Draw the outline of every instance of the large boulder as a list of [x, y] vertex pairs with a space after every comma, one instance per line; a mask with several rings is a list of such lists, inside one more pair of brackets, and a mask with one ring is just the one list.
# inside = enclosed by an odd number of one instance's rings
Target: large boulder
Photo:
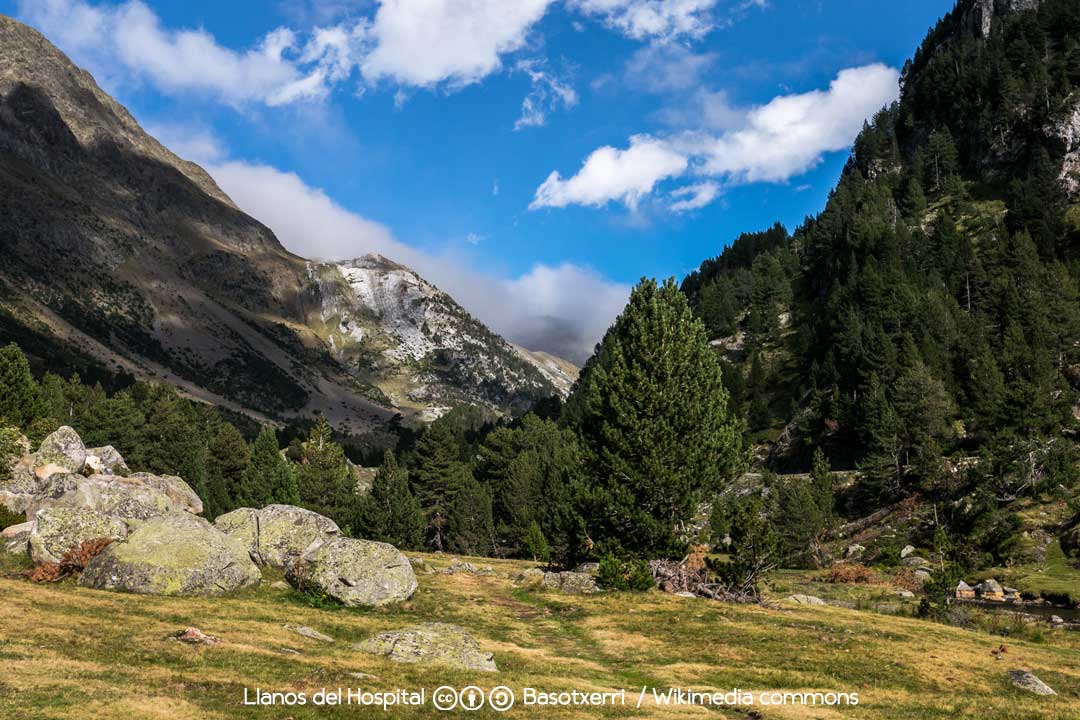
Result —
[[87, 451], [80, 437], [71, 427], [63, 426], [45, 438], [41, 444], [36, 454], [37, 466], [42, 467], [55, 464], [69, 473], [81, 473], [85, 465]]
[[129, 479], [137, 480], [146, 486], [163, 492], [170, 500], [176, 509], [196, 514], [202, 513], [204, 508], [201, 499], [187, 483], [179, 477], [166, 475], [156, 475], [141, 472], [130, 474]]
[[248, 555], [247, 549], [242, 542], [223, 533], [205, 520], [187, 513], [171, 513], [141, 523], [123, 540], [109, 546], [89, 563], [80, 576], [79, 585], [92, 588], [126, 591], [140, 594], [214, 596], [257, 583], [260, 578], [260, 572]]
[[[52, 476], [42, 484], [27, 510], [28, 517], [33, 517], [40, 509], [48, 507], [84, 508], [120, 518], [131, 520], [143, 520], [164, 515], [171, 512], [194, 512], [192, 503], [185, 493], [179, 491], [179, 486], [191, 490], [181, 479], [140, 474], [127, 477], [112, 475], [94, 475], [87, 477], [71, 474], [60, 474]], [[172, 493], [167, 492], [166, 488], [174, 488]], [[201, 502], [196, 506], [201, 509]]]
[[242, 508], [218, 517], [215, 521], [215, 527], [240, 540], [246, 545], [253, 560], [259, 565], [286, 569], [316, 545], [338, 536], [339, 528], [332, 520], [309, 510], [289, 505], [274, 504], [259, 510]]
[[123, 520], [93, 510], [53, 507], [40, 510], [33, 520], [29, 538], [29, 548], [30, 554], [35, 563], [59, 562], [67, 551], [80, 545], [85, 541], [103, 538], [118, 540], [123, 538], [127, 533], [127, 525]]
[[596, 579], [592, 574], [579, 572], [565, 571], [561, 572], [544, 572], [542, 583], [544, 587], [556, 590], [564, 593], [578, 595], [593, 594], [600, 591]]
[[467, 670], [495, 672], [497, 667], [492, 654], [484, 652], [477, 641], [465, 630], [459, 626], [443, 623], [426, 623], [419, 625], [378, 634], [354, 646], [359, 651], [387, 657], [393, 661], [407, 663], [431, 663], [445, 665]]
[[33, 455], [25, 455], [10, 464], [10, 473], [0, 476], [0, 504], [13, 513], [26, 513], [38, 492], [40, 483], [34, 472], [35, 459]]
[[130, 470], [121, 454], [111, 445], [88, 449], [84, 470], [87, 474], [110, 475], [128, 475]]
[[303, 555], [295, 565], [289, 569], [289, 578], [294, 585], [304, 587], [313, 586], [348, 606], [379, 606], [408, 599], [417, 590], [417, 581], [411, 564], [401, 552], [389, 544], [341, 537], [336, 537], [317, 545]]

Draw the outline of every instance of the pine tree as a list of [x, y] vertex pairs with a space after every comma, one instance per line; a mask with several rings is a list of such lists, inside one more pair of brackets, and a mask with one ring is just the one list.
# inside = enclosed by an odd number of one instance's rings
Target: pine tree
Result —
[[452, 496], [447, 509], [446, 532], [448, 549], [453, 552], [476, 556], [491, 555], [494, 549], [494, 535], [491, 494], [486, 487], [476, 480], [468, 466], [463, 463], [458, 463], [453, 466], [453, 473], [449, 481], [452, 488]]
[[550, 548], [541, 528], [539, 524], [534, 520], [529, 526], [524, 539], [524, 548], [526, 553], [534, 562], [541, 561], [548, 562], [550, 559]]
[[300, 503], [297, 474], [293, 466], [282, 457], [274, 428], [266, 426], [259, 433], [252, 448], [250, 461], [242, 474], [236, 500], [238, 506], [261, 508], [271, 504], [283, 504], [296, 505]]
[[370, 493], [363, 502], [361, 531], [364, 537], [389, 543], [401, 549], [418, 549], [423, 546], [425, 523], [419, 504], [409, 488], [409, 478], [407, 470], [399, 466], [393, 453], [387, 450], [383, 462], [377, 473]]
[[43, 410], [39, 388], [31, 373], [28, 361], [16, 344], [12, 343], [0, 349], [0, 418], [8, 424], [23, 428], [28, 427], [32, 421], [42, 415]]
[[241, 434], [231, 423], [222, 422], [218, 430], [210, 440], [208, 447], [208, 490], [205, 504], [207, 517], [213, 518], [239, 507], [238, 496], [243, 485], [243, 478], [251, 459], [251, 450]]
[[459, 459], [459, 451], [451, 429], [445, 424], [436, 422], [427, 428], [417, 444], [410, 473], [410, 477], [415, 495], [423, 511], [427, 527], [428, 541], [437, 552], [447, 549], [447, 517], [452, 499], [462, 474], [469, 469]]
[[350, 523], [355, 517], [360, 500], [342, 448], [332, 440], [332, 431], [326, 419], [321, 417], [311, 431], [308, 440], [304, 445], [302, 460], [298, 470], [299, 494], [302, 506], [335, 520], [346, 533], [352, 529]]
[[582, 499], [589, 532], [601, 552], [660, 553], [674, 549], [676, 528], [689, 519], [701, 495], [719, 490], [726, 479], [732, 477], [742, 460], [740, 431], [727, 412], [727, 394], [722, 384], [721, 368], [700, 321], [693, 317], [686, 299], [670, 279], [661, 286], [645, 279], [633, 290], [627, 307], [606, 334], [596, 354], [587, 363], [565, 410], [566, 420], [581, 436], [594, 481]]

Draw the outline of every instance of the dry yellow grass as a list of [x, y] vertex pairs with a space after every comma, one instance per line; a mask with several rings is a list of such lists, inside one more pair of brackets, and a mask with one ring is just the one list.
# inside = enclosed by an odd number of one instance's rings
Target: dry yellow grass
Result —
[[[422, 574], [417, 596], [398, 607], [368, 611], [313, 607], [303, 595], [266, 586], [223, 599], [154, 598], [86, 590], [73, 584], [35, 585], [20, 579], [0, 579], [0, 718], [126, 720], [137, 718], [338, 718], [439, 716], [431, 706], [384, 711], [359, 707], [244, 707], [244, 690], [304, 691], [361, 686], [371, 690], [505, 685], [519, 694], [518, 706], [504, 716], [486, 708], [470, 714], [483, 717], [760, 718], [1036, 718], [1072, 720], [1080, 716], [1080, 635], [1054, 633], [1043, 643], [1015, 641], [923, 621], [830, 607], [776, 608], [737, 606], [652, 593], [576, 597], [514, 587], [509, 579], [524, 563], [476, 560], [495, 569], [497, 576]], [[499, 674], [478, 674], [431, 666], [403, 665], [354, 651], [350, 645], [376, 632], [428, 620], [452, 622], [468, 627], [499, 664]], [[720, 708], [657, 705], [649, 692], [640, 709], [635, 706], [643, 685], [663, 691], [674, 686], [716, 691], [857, 691], [859, 705]], [[627, 691], [627, 707], [530, 709], [520, 706], [523, 687], [545, 690]], [[1005, 673], [1012, 668], [1030, 669], [1060, 693], [1045, 699], [1012, 688]], [[218, 647], [192, 647], [165, 638], [191, 624], [224, 640]], [[338, 639], [333, 645], [309, 640], [282, 628], [285, 623], [306, 624]], [[1003, 642], [1009, 647], [1002, 661], [989, 654]], [[450, 558], [423, 555], [431, 565], [445, 566]]]

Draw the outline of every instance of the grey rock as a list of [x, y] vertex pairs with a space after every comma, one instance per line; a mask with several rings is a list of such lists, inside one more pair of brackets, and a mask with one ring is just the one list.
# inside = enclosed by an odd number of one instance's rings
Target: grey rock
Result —
[[0, 504], [13, 513], [26, 513], [39, 489], [40, 482], [34, 471], [37, 459], [32, 455], [25, 455], [10, 464], [10, 472], [0, 477]]
[[523, 587], [537, 586], [543, 584], [545, 575], [544, 571], [538, 568], [529, 568], [517, 574], [513, 581], [515, 585]]
[[30, 532], [33, 525], [32, 521], [6, 527], [0, 534], [0, 541], [2, 541], [4, 551], [9, 554], [25, 557], [28, 553]]
[[804, 594], [794, 594], [784, 599], [784, 602], [798, 605], [817, 606], [824, 606], [828, 604], [825, 601], [818, 597]]
[[911, 555], [915, 552], [915, 547], [909, 544], [901, 550], [900, 555], [901, 560]]
[[77, 547], [86, 541], [105, 538], [116, 541], [126, 536], [128, 527], [123, 520], [93, 510], [58, 507], [51, 507], [40, 510], [33, 521], [29, 539], [29, 551], [34, 562], [39, 564], [47, 562], [59, 563], [67, 551]]
[[133, 473], [128, 478], [137, 480], [147, 487], [155, 489], [165, 494], [170, 500], [174, 509], [183, 511], [198, 515], [203, 512], [203, 504], [200, 498], [188, 484], [179, 477], [164, 475], [160, 476], [148, 473]]
[[546, 572], [543, 577], [542, 585], [547, 588], [557, 590], [564, 593], [574, 595], [585, 595], [599, 593], [600, 589], [593, 574], [565, 571], [563, 572]]
[[282, 627], [288, 630], [307, 638], [320, 641], [333, 643], [335, 639], [307, 626], [287, 624]]
[[1009, 673], [1010, 680], [1014, 686], [1026, 690], [1035, 694], [1047, 696], [1057, 694], [1055, 691], [1033, 674], [1024, 670], [1010, 670]]
[[865, 554], [866, 548], [862, 544], [855, 543], [848, 546], [845, 551], [845, 557], [852, 559], [859, 559]]
[[914, 578], [919, 584], [921, 586], [928, 582], [931, 578], [931, 574], [924, 568], [919, 568], [914, 573]]
[[912, 599], [916, 596], [914, 593], [908, 590], [900, 590], [895, 594], [899, 597], [903, 599]]
[[348, 606], [379, 606], [408, 599], [416, 590], [418, 585], [412, 566], [402, 553], [389, 544], [341, 537], [333, 537], [304, 554], [289, 572], [290, 582], [297, 586], [314, 586]]
[[143, 521], [123, 540], [109, 546], [89, 563], [80, 576], [79, 585], [92, 588], [125, 591], [141, 594], [210, 596], [219, 595], [257, 583], [260, 578], [259, 570], [249, 558], [246, 547], [239, 541], [224, 534], [203, 519], [187, 513], [173, 513]]
[[578, 573], [595, 574], [599, 571], [599, 562], [587, 562], [579, 564], [573, 571]]
[[79, 435], [70, 426], [62, 426], [43, 440], [36, 454], [36, 462], [38, 467], [56, 465], [71, 473], [81, 473], [84, 467], [87, 455], [87, 451]]
[[286, 569], [315, 546], [339, 535], [339, 528], [332, 520], [309, 510], [289, 505], [274, 504], [259, 510], [242, 508], [218, 517], [215, 521], [215, 527], [242, 541], [249, 549], [250, 556], [258, 565], [282, 569]]
[[902, 564], [906, 567], [920, 567], [929, 565], [929, 561], [919, 556], [909, 555], [902, 559]]
[[443, 623], [425, 623], [420, 625], [382, 633], [354, 646], [358, 651], [386, 657], [396, 662], [411, 663], [428, 663], [444, 665], [468, 670], [494, 672], [498, 669], [491, 653], [485, 653], [472, 635], [459, 626]]
[[[113, 475], [93, 475], [88, 477], [72, 474], [59, 474], [51, 477], [45, 482], [27, 509], [28, 516], [32, 517], [43, 508], [58, 507], [93, 510], [111, 516], [129, 520], [143, 520], [178, 511], [190, 511], [191, 502], [175, 500], [177, 492], [171, 496], [161, 489], [147, 483], [147, 479], [158, 476], [136, 475], [125, 477]], [[178, 478], [173, 478], [179, 482], [188, 487]]]
[[124, 459], [116, 449], [110, 445], [87, 449], [87, 453], [84, 470], [87, 474], [108, 475], [127, 475], [131, 472]]
[[441, 573], [450, 575], [460, 573], [464, 573], [476, 575], [492, 575], [496, 573], [491, 566], [479, 566], [467, 561], [463, 561], [455, 559]]

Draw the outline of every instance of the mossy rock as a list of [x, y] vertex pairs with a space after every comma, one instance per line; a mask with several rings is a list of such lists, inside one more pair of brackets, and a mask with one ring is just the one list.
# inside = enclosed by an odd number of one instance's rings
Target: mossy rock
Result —
[[56, 507], [43, 509], [37, 513], [33, 522], [29, 539], [30, 553], [34, 563], [59, 562], [67, 551], [77, 547], [85, 541], [102, 538], [121, 539], [127, 534], [127, 525], [123, 520], [93, 510]]
[[161, 475], [140, 472], [129, 475], [127, 479], [137, 481], [146, 486], [164, 493], [170, 500], [174, 509], [200, 515], [204, 509], [202, 501], [197, 494], [184, 480], [177, 476]]
[[79, 435], [70, 426], [63, 426], [46, 437], [42, 442], [36, 454], [37, 466], [57, 465], [70, 473], [81, 473], [85, 465], [87, 451]]
[[80, 577], [79, 584], [90, 588], [125, 591], [141, 594], [177, 596], [215, 596], [255, 584], [260, 580], [260, 572], [248, 556], [247, 549], [240, 541], [221, 532], [204, 519], [185, 513], [173, 513], [142, 522], [122, 541], [109, 546], [89, 564]]
[[396, 662], [411, 663], [428, 663], [444, 665], [466, 670], [494, 672], [498, 670], [492, 654], [484, 652], [477, 641], [465, 629], [451, 624], [431, 622], [378, 634], [361, 643], [356, 644], [354, 648], [362, 652], [386, 657]]
[[113, 475], [95, 475], [88, 477], [69, 474], [52, 475], [45, 481], [28, 509], [28, 516], [32, 517], [40, 509], [49, 507], [84, 508], [127, 520], [144, 520], [173, 512], [190, 511], [191, 503], [181, 495], [179, 501], [165, 491], [147, 483], [146, 477], [154, 478], [158, 476], [132, 476], [127, 478]]
[[409, 599], [417, 588], [417, 581], [411, 564], [401, 552], [389, 544], [341, 537], [335, 537], [307, 552], [289, 572], [290, 582], [297, 586], [315, 588], [349, 606], [380, 606]]
[[258, 565], [286, 569], [316, 545], [338, 536], [339, 528], [332, 520], [312, 511], [289, 505], [274, 504], [259, 510], [242, 508], [218, 517], [215, 521], [215, 527], [245, 543], [252, 558]]

